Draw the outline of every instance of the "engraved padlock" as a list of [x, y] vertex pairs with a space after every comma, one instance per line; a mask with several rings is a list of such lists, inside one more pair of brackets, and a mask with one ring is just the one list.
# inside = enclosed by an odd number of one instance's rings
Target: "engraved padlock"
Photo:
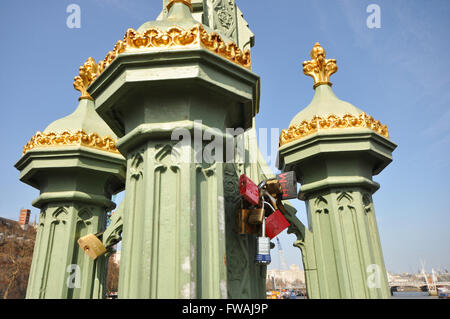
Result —
[[99, 233], [101, 234], [90, 234], [86, 236], [82, 237], [77, 241], [79, 245], [83, 250], [90, 258], [94, 260], [100, 256], [104, 255], [105, 254], [107, 250], [100, 239], [98, 238], [104, 233]]
[[288, 172], [282, 173], [276, 176], [276, 178], [279, 182], [281, 187], [282, 192], [281, 196], [283, 200], [293, 199], [296, 199], [298, 195], [297, 190], [297, 182], [296, 175], [294, 171], [292, 171]]
[[259, 207], [256, 208], [251, 210], [249, 214], [248, 221], [249, 224], [254, 225], [260, 225], [262, 224], [265, 217], [265, 210], [263, 205], [264, 201], [260, 200], [261, 205], [260, 203]]
[[243, 235], [252, 234], [256, 234], [258, 233], [258, 229], [257, 225], [253, 225], [248, 223], [249, 215], [252, 209], [244, 208], [244, 202], [245, 201], [241, 200], [241, 207], [238, 209], [237, 214], [237, 230], [238, 234]]
[[264, 208], [255, 208], [250, 211], [248, 219], [248, 223], [252, 225], [260, 225], [262, 224], [265, 217], [265, 212]]
[[270, 240], [269, 238], [265, 236], [265, 220], [264, 218], [262, 225], [262, 236], [257, 238], [257, 250], [255, 258], [256, 263], [266, 265], [271, 263], [270, 248]]

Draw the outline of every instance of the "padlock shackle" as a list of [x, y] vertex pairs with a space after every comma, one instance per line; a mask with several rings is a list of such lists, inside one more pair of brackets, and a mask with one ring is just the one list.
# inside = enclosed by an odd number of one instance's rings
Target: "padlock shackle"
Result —
[[260, 190], [266, 185], [267, 181], [268, 180], [263, 180], [258, 186], [258, 190]]
[[[264, 196], [268, 197], [271, 202], [273, 207], [278, 207], [277, 202], [278, 201], [265, 190], [262, 190], [261, 192], [261, 196], [264, 198]], [[262, 200], [264, 201], [264, 199]], [[274, 210], [276, 210], [275, 208]]]
[[262, 201], [263, 205], [263, 209], [264, 208], [264, 204], [267, 204], [273, 211], [274, 213], [276, 210], [271, 204], [264, 200]]
[[264, 217], [262, 224], [262, 237], [266, 237], [265, 232], [265, 219]]
[[264, 187], [267, 183], [267, 182], [277, 180], [276, 178], [272, 178], [264, 180], [258, 185], [258, 189], [260, 189]]

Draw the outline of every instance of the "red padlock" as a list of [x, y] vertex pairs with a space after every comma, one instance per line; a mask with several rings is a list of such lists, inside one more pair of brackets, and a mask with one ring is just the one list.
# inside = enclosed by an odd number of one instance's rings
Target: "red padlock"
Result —
[[259, 203], [259, 193], [258, 186], [249, 178], [244, 174], [240, 176], [239, 186], [239, 190], [242, 197], [252, 205], [258, 205]]
[[275, 237], [288, 227], [290, 226], [290, 224], [279, 210], [277, 210], [269, 216], [266, 220], [265, 230], [266, 236], [272, 239]]

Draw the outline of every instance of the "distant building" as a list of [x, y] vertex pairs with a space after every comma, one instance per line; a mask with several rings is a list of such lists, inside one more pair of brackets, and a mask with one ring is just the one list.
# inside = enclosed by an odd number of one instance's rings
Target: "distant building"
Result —
[[304, 271], [300, 269], [299, 265], [292, 264], [288, 270], [280, 270], [276, 269], [272, 270], [267, 270], [267, 279], [276, 281], [280, 281], [284, 282], [286, 287], [282, 288], [288, 288], [295, 287], [299, 285], [305, 285], [305, 278]]
[[0, 217], [0, 226], [4, 226], [9, 229], [13, 229], [19, 227], [20, 227], [20, 225], [18, 221], [16, 221]]
[[31, 214], [31, 210], [27, 209], [22, 209], [20, 212], [19, 219], [19, 223], [22, 228], [22, 229], [26, 229], [28, 227], [29, 223], [30, 216]]
[[[18, 230], [24, 230], [28, 229], [31, 212], [29, 209], [22, 209], [20, 212], [18, 221], [13, 220], [1, 217], [0, 218], [0, 226], [3, 226], [9, 229], [10, 236], [14, 237]], [[5, 235], [2, 231], [0, 234], [0, 241], [5, 238]]]
[[121, 265], [120, 264], [121, 251], [119, 250], [117, 251], [116, 252], [116, 253], [112, 255], [112, 258], [115, 264], [116, 263], [117, 265]]

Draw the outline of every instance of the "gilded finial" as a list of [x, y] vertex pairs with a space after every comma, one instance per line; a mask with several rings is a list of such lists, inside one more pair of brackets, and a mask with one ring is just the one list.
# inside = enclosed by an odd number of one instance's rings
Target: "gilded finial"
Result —
[[311, 54], [312, 60], [303, 62], [303, 70], [304, 74], [313, 77], [315, 82], [314, 89], [318, 86], [324, 84], [331, 85], [333, 84], [329, 81], [331, 75], [337, 72], [338, 68], [335, 59], [326, 59], [326, 52], [321, 45], [317, 42], [312, 49]]
[[176, 3], [182, 3], [189, 7], [191, 11], [192, 12], [193, 12], [193, 8], [191, 2], [191, 0], [170, 0], [168, 4], [167, 5], [167, 10], [171, 10], [169, 9]]
[[84, 64], [84, 65], [80, 67], [79, 75], [74, 78], [74, 82], [73, 84], [75, 89], [81, 92], [80, 101], [84, 99], [94, 100], [87, 91], [88, 86], [92, 83], [96, 76], [98, 70], [98, 66], [94, 59], [91, 56]]

